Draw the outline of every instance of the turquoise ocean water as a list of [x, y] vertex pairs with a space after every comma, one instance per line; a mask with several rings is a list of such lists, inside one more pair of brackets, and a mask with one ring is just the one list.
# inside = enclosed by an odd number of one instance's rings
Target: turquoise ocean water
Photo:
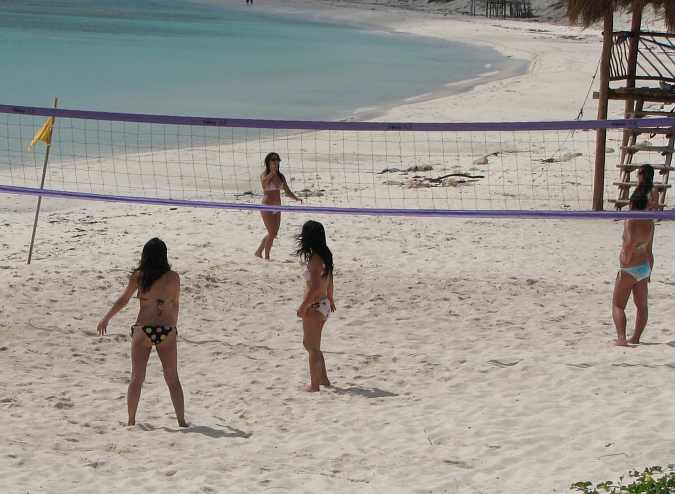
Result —
[[429, 92], [449, 82], [463, 80], [507, 67], [512, 63], [493, 50], [414, 37], [372, 32], [362, 28], [315, 22], [288, 15], [271, 15], [257, 8], [225, 8], [177, 0], [0, 0], [0, 65], [0, 104], [51, 106], [54, 95], [59, 97], [61, 107], [105, 111], [280, 119], [344, 119], [360, 108], [388, 105], [404, 99]]

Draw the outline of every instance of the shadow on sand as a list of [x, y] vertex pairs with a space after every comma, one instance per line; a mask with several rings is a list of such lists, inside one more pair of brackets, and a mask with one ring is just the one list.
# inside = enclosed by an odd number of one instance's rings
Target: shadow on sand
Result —
[[675, 347], [675, 341], [665, 342], [647, 342], [641, 341], [643, 342], [640, 342], [639, 346], [646, 346], [665, 345]]
[[225, 429], [218, 429], [213, 427], [201, 425], [191, 425], [187, 428], [173, 429], [164, 426], [162, 430], [169, 432], [178, 432], [188, 434], [201, 434], [213, 438], [242, 438], [247, 439], [251, 437], [253, 433], [247, 433], [241, 430], [228, 426], [221, 426]]
[[398, 394], [390, 392], [377, 388], [368, 388], [354, 387], [342, 388], [334, 386], [330, 388], [337, 394], [344, 395], [350, 395], [359, 396], [367, 398], [375, 398], [394, 397], [398, 396]]

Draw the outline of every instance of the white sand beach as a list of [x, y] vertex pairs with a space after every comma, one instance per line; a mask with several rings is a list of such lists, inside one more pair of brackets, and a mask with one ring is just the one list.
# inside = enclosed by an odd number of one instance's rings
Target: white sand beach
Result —
[[[295, 313], [303, 292], [302, 268], [290, 253], [306, 214], [285, 214], [270, 263], [252, 256], [264, 230], [258, 213], [45, 199], [32, 265], [25, 265], [36, 198], [4, 196], [0, 196], [0, 418], [0, 491], [10, 493], [294, 492], [391, 493], [566, 493], [573, 481], [617, 479], [631, 469], [674, 463], [675, 443], [673, 376], [675, 372], [674, 304], [675, 266], [669, 258], [675, 230], [669, 222], [657, 223], [654, 247], [655, 267], [650, 286], [650, 318], [641, 346], [615, 348], [610, 302], [621, 242], [621, 221], [441, 219], [311, 216], [324, 224], [335, 261], [336, 311], [326, 325], [322, 344], [333, 388], [310, 394], [301, 391], [308, 378], [301, 326]], [[494, 46], [507, 55], [531, 61], [527, 73], [482, 84], [464, 92], [393, 107], [376, 119], [384, 121], [509, 121], [574, 119], [585, 97], [600, 54], [600, 33], [557, 24], [449, 16], [395, 9], [394, 3], [361, 7], [349, 2], [283, 1], [283, 9], [380, 26], [384, 29]], [[170, 262], [182, 279], [178, 351], [189, 429], [178, 429], [157, 356], [152, 354], [135, 427], [127, 427], [125, 397], [129, 376], [129, 328], [136, 315], [135, 300], [112, 321], [108, 337], [96, 337], [96, 324], [122, 290], [145, 242], [156, 235], [168, 244]], [[588, 101], [585, 115], [595, 115], [594, 101]], [[629, 301], [629, 330], [635, 312]], [[621, 104], [609, 107], [619, 117]]]

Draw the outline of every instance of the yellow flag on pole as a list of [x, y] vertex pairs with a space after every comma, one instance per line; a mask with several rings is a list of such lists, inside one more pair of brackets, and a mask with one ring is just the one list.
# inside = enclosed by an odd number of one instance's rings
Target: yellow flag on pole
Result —
[[47, 119], [39, 131], [36, 133], [29, 146], [28, 145], [29, 150], [39, 141], [41, 141], [48, 145], [51, 143], [52, 133], [55, 118], [52, 116]]

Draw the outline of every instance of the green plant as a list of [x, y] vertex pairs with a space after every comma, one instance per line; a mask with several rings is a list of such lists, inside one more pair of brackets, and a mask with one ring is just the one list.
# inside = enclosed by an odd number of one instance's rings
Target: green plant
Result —
[[675, 494], [675, 464], [671, 464], [666, 467], [657, 466], [647, 467], [641, 472], [636, 470], [628, 472], [628, 476], [631, 483], [624, 484], [624, 476], [620, 476], [618, 484], [611, 481], [602, 482], [594, 485], [591, 481], [576, 482], [569, 487], [583, 494], [601, 494], [605, 493], [612, 494]]

